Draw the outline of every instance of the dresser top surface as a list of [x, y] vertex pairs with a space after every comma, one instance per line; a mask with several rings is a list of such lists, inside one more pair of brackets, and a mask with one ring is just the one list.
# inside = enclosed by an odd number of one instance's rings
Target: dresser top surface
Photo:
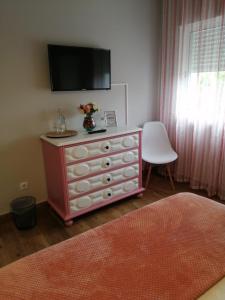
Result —
[[41, 135], [41, 139], [53, 145], [58, 147], [70, 145], [84, 142], [93, 141], [106, 138], [110, 138], [116, 136], [142, 131], [142, 129], [140, 128], [119, 127], [110, 127], [112, 128], [107, 128], [107, 131], [102, 133], [88, 134], [86, 131], [82, 130], [78, 131], [78, 134], [75, 136], [63, 138], [49, 138], [44, 135]]

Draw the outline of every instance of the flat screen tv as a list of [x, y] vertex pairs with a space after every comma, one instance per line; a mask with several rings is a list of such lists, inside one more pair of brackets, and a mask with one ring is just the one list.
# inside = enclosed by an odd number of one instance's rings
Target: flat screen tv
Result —
[[110, 50], [83, 47], [52, 45], [48, 45], [49, 68], [50, 72], [51, 90], [54, 91], [68, 91], [91, 90], [104, 90], [111, 89], [111, 75], [110, 54]]

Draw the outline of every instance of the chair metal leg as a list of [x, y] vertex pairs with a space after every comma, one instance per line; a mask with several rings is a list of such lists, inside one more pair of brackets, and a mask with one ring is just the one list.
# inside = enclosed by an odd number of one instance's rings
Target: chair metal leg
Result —
[[171, 175], [170, 165], [168, 164], [167, 163], [166, 168], [167, 172], [169, 177], [171, 186], [173, 190], [175, 190], [175, 186]]
[[151, 171], [152, 167], [150, 163], [149, 162], [149, 167], [146, 181], [145, 187], [147, 188], [147, 186], [148, 186], [151, 173]]
[[146, 173], [147, 172], [148, 162], [144, 161], [143, 162], [143, 173]]

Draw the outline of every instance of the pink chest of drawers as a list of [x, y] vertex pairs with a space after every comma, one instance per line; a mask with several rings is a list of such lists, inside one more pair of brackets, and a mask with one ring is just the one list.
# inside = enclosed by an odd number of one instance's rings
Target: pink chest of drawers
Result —
[[140, 194], [143, 190], [142, 186], [141, 151], [141, 135], [142, 133], [140, 129], [116, 129], [108, 129], [106, 133], [91, 135], [84, 133], [70, 138], [56, 139], [52, 139], [41, 136], [42, 142], [48, 193], [48, 202], [52, 207], [68, 225], [72, 224], [72, 219], [87, 212], [124, 198], [134, 194]]

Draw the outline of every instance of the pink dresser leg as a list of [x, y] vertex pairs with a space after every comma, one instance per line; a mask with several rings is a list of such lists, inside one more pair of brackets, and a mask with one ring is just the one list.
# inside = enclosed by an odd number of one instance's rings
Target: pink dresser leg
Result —
[[69, 227], [73, 225], [74, 221], [72, 220], [67, 220], [69, 221], [65, 221], [65, 226]]
[[143, 197], [143, 193], [139, 193], [138, 195], [137, 193], [137, 198], [142, 198]]

